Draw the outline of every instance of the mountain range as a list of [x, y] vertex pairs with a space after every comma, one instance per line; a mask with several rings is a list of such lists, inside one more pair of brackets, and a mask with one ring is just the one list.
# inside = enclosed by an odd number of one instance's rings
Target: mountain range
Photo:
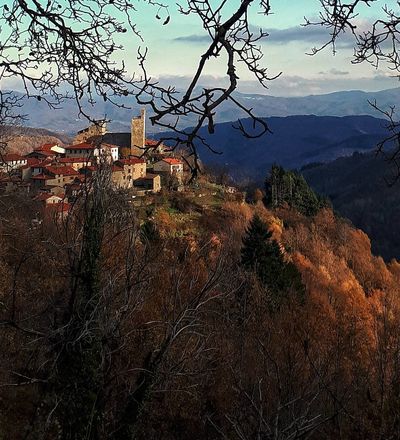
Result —
[[[376, 145], [387, 133], [386, 120], [365, 116], [346, 116], [342, 117], [309, 115], [305, 116], [271, 117], [265, 119], [272, 132], [255, 139], [244, 137], [241, 132], [233, 128], [232, 123], [215, 124], [215, 134], [209, 135], [205, 126], [200, 133], [220, 154], [216, 154], [201, 145], [197, 145], [201, 160], [207, 165], [217, 165], [226, 167], [234, 177], [250, 176], [257, 181], [263, 179], [272, 164], [277, 163], [287, 168], [298, 168], [313, 162], [329, 162], [339, 157], [351, 155], [355, 151], [368, 151], [374, 149]], [[251, 120], [243, 120], [244, 126], [251, 130]]]
[[[379, 113], [370, 106], [369, 101], [375, 101], [383, 108], [387, 108], [399, 101], [400, 93], [400, 87], [376, 92], [350, 91], [342, 91], [328, 94], [299, 97], [275, 97], [270, 95], [235, 93], [234, 97], [246, 106], [253, 108], [254, 114], [261, 117], [301, 115], [332, 116], [367, 115], [379, 117]], [[45, 126], [50, 130], [71, 135], [88, 124], [84, 118], [79, 119], [76, 105], [73, 100], [67, 100], [57, 109], [50, 108], [43, 100], [39, 101], [34, 98], [24, 99], [22, 112], [28, 116], [27, 125], [34, 127], [41, 127]], [[120, 107], [113, 105], [108, 101], [98, 100], [94, 107], [84, 103], [83, 108], [94, 118], [106, 118], [111, 121], [109, 125], [111, 131], [129, 131], [131, 118], [139, 113], [139, 107], [135, 102], [131, 102], [126, 98], [116, 98], [115, 101]], [[229, 99], [220, 108], [216, 115], [216, 122], [221, 123], [233, 121], [246, 115], [240, 113], [235, 105]], [[194, 126], [197, 121], [192, 115], [181, 121], [182, 126], [187, 127]], [[147, 125], [149, 133], [156, 133], [160, 130], [149, 123]]]

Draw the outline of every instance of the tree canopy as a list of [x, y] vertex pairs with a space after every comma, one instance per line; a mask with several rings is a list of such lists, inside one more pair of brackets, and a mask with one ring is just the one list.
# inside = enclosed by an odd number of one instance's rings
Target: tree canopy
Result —
[[301, 174], [295, 171], [284, 170], [281, 166], [273, 165], [266, 181], [266, 201], [268, 205], [274, 208], [281, 206], [286, 203], [300, 212], [305, 215], [314, 215], [322, 208], [328, 206], [328, 201], [313, 191]]

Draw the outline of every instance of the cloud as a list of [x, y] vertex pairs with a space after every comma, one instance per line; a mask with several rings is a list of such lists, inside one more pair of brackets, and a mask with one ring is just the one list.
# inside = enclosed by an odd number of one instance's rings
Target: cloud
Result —
[[[288, 97], [293, 96], [304, 96], [316, 94], [332, 93], [336, 91], [349, 90], [375, 91], [399, 87], [399, 81], [395, 78], [387, 76], [378, 71], [375, 75], [369, 76], [360, 76], [350, 77], [350, 75], [332, 75], [328, 82], [325, 77], [318, 75], [312, 78], [308, 78], [298, 75], [283, 75], [277, 79], [268, 83], [269, 89], [262, 88], [257, 81], [244, 79], [239, 80], [238, 87], [239, 92], [250, 94], [266, 94], [274, 96]], [[161, 84], [165, 85], [174, 85], [180, 90], [184, 90], [193, 77], [184, 75], [180, 76], [169, 75], [158, 78]], [[206, 75], [201, 78], [200, 87], [218, 87], [226, 84], [226, 78], [217, 76]]]
[[182, 36], [174, 38], [173, 37], [173, 41], [181, 43], [199, 43], [210, 42], [210, 37], [207, 35], [198, 35], [194, 34], [192, 35]]
[[320, 71], [319, 74], [322, 75], [329, 75], [342, 76], [349, 75], [350, 72], [348, 71], [344, 71], [334, 68], [333, 68], [328, 71]]
[[[304, 42], [317, 47], [322, 45], [329, 41], [330, 37], [329, 31], [325, 27], [319, 26], [294, 26], [289, 28], [279, 29], [275, 28], [263, 29], [263, 32], [267, 32], [268, 36], [264, 41], [271, 44], [281, 45], [298, 42]], [[211, 38], [207, 35], [193, 34], [192, 35], [182, 36], [174, 38], [173, 41], [180, 43], [186, 43], [195, 44], [209, 42]], [[340, 47], [345, 48], [354, 46], [354, 38], [349, 34], [341, 34], [337, 41], [337, 46]], [[251, 32], [258, 33], [261, 29], [252, 25], [250, 28]]]

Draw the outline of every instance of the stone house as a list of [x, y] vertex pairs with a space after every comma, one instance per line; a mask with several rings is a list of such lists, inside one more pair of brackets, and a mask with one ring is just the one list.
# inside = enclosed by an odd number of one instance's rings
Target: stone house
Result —
[[180, 160], [176, 158], [164, 158], [154, 163], [153, 168], [154, 172], [166, 173], [171, 175], [182, 176], [184, 168], [183, 167], [183, 162]]
[[60, 166], [69, 166], [73, 168], [77, 171], [82, 168], [86, 166], [91, 166], [92, 164], [91, 160], [87, 158], [81, 157], [67, 157], [63, 158], [58, 158], [54, 163]]
[[182, 184], [183, 178], [183, 172], [184, 170], [182, 161], [178, 159], [174, 158], [164, 158], [154, 163], [153, 168], [153, 172], [161, 175], [162, 181], [162, 185], [169, 188], [176, 187]]
[[134, 158], [127, 159], [122, 159], [115, 162], [113, 166], [112, 173], [112, 180], [114, 184], [118, 187], [125, 188], [131, 188], [133, 181], [145, 176], [146, 174], [146, 161], [142, 159]]
[[161, 190], [161, 179], [160, 175], [156, 174], [146, 174], [145, 176], [135, 180], [133, 183], [134, 187], [139, 190], [145, 191], [158, 192]]
[[67, 166], [45, 166], [40, 173], [32, 176], [32, 180], [33, 188], [40, 189], [45, 187], [63, 187], [67, 184], [73, 182], [75, 178], [80, 173], [71, 167]]

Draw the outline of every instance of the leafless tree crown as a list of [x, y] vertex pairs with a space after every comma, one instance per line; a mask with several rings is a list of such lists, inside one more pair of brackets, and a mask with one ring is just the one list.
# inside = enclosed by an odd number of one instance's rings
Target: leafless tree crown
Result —
[[[226, 0], [187, 0], [177, 5], [150, 0], [145, 0], [143, 4], [162, 27], [168, 25], [171, 19], [171, 8], [176, 8], [181, 15], [198, 17], [209, 39], [208, 46], [198, 61], [198, 65], [186, 90], [180, 91], [173, 85], [165, 87], [148, 73], [146, 61], [149, 51], [137, 25], [138, 3], [127, 0], [58, 0], [43, 2], [36, 0], [12, 0], [0, 9], [0, 79], [11, 78], [22, 81], [26, 94], [56, 107], [65, 99], [74, 99], [83, 115], [90, 118], [82, 103], [94, 103], [100, 99], [125, 107], [117, 97], [126, 97], [152, 109], [151, 122], [172, 133], [168, 138], [173, 148], [183, 144], [193, 157], [194, 171], [199, 168], [197, 146], [211, 147], [200, 133], [200, 128], [206, 124], [210, 133], [214, 132], [216, 114], [220, 105], [228, 100], [235, 104], [244, 117], [249, 117], [254, 121], [250, 130], [239, 120], [235, 127], [248, 137], [260, 136], [269, 130], [265, 121], [254, 114], [252, 110], [239, 102], [233, 93], [238, 85], [238, 66], [243, 65], [263, 87], [280, 74], [270, 76], [263, 62], [262, 40], [269, 35], [264, 29], [255, 30], [250, 21], [250, 12], [256, 12], [265, 16], [271, 14], [271, 0], [241, 0], [232, 13], [232, 4]], [[361, 8], [379, 4], [378, 0], [321, 0], [316, 21], [306, 19], [306, 25], [325, 26], [330, 32], [330, 38], [321, 47], [312, 49], [313, 54], [330, 45], [335, 49], [336, 40], [346, 31], [355, 37], [355, 63], [366, 61], [376, 67], [385, 61], [396, 76], [399, 71], [398, 45], [399, 1], [393, 2], [393, 6], [383, 5], [380, 18], [370, 25], [368, 30], [360, 31], [358, 27]], [[211, 61], [218, 58], [226, 60], [225, 82], [220, 87], [201, 87], [202, 77]], [[138, 47], [138, 72], [129, 72], [123, 60], [124, 43], [129, 33]], [[183, 130], [187, 115], [195, 115], [198, 122], [191, 130]], [[2, 106], [12, 107], [10, 99], [2, 99]]]

